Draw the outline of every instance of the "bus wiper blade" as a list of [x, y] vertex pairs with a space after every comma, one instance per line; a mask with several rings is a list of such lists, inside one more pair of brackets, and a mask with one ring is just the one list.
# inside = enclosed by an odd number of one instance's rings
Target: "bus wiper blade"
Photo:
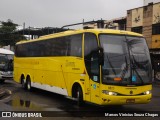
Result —
[[[139, 74], [136, 68], [135, 63], [136, 63], [135, 60], [134, 56], [132, 55], [133, 60], [132, 61], [132, 65], [131, 70], [134, 70], [141, 81], [143, 85], [144, 83], [144, 82], [142, 78]], [[134, 62], [133, 63], [133, 61], [134, 61]]]
[[108, 56], [109, 55], [106, 55], [109, 63], [111, 67], [114, 74], [116, 75], [116, 72]]
[[126, 55], [125, 57], [125, 62], [126, 66], [123, 68], [121, 77], [122, 79], [123, 80], [128, 69], [128, 65]]
[[144, 82], [142, 78], [139, 74], [137, 70], [138, 69], [133, 69], [136, 73], [140, 80], [141, 80], [142, 84], [144, 84]]

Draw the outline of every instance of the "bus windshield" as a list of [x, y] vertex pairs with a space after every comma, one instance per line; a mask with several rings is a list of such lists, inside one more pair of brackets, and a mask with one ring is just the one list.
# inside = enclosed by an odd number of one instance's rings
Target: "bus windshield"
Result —
[[13, 69], [12, 60], [13, 62], [13, 55], [7, 54], [0, 54], [0, 71], [12, 71]]
[[151, 65], [148, 48], [144, 38], [142, 37], [137, 37], [121, 35], [115, 35], [101, 34], [100, 36], [99, 34], [100, 43], [104, 50], [104, 65], [102, 66], [102, 70], [103, 74], [102, 81], [103, 84], [120, 85], [135, 85], [150, 84], [151, 82], [151, 74], [150, 76], [151, 70]]

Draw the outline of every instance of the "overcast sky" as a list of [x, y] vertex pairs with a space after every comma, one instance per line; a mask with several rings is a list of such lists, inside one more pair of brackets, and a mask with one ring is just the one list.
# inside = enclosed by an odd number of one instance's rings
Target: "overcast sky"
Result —
[[83, 20], [86, 21], [97, 20], [101, 19], [108, 20], [121, 17], [126, 16], [126, 10], [132, 9], [134, 8], [143, 6], [143, 0], [0, 0], [0, 21], [5, 21], [8, 19], [14, 20], [12, 21], [22, 26], [25, 21], [26, 27], [30, 26], [33, 27], [61, 27], [64, 25], [82, 22]]

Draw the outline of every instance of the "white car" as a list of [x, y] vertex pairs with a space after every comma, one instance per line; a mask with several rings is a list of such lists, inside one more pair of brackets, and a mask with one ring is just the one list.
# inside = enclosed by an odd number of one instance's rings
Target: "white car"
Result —
[[14, 52], [11, 51], [6, 49], [0, 48], [0, 82], [4, 82], [4, 81], [9, 79], [13, 79], [13, 60]]

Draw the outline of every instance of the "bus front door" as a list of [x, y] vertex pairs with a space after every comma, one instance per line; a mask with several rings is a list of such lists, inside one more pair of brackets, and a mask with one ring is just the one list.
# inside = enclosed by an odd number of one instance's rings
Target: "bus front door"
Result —
[[100, 71], [98, 70], [100, 70], [99, 66], [98, 57], [96, 56], [99, 56], [95, 53], [96, 54], [92, 54], [91, 61], [91, 67], [90, 71], [91, 69], [90, 73], [91, 71], [90, 78], [90, 86], [91, 94], [89, 95], [91, 95], [90, 99], [91, 97], [91, 102], [95, 103], [99, 103], [100, 97]]
[[100, 71], [98, 59], [99, 59], [98, 57], [99, 51], [97, 51], [98, 46], [97, 37], [95, 34], [91, 33], [85, 33], [84, 36], [84, 54], [85, 66], [88, 74], [89, 80], [90, 81], [87, 81], [86, 85], [86, 89], [87, 93], [86, 98], [87, 101], [90, 101], [94, 103], [98, 103], [100, 92], [100, 84], [99, 86], [100, 80]]

